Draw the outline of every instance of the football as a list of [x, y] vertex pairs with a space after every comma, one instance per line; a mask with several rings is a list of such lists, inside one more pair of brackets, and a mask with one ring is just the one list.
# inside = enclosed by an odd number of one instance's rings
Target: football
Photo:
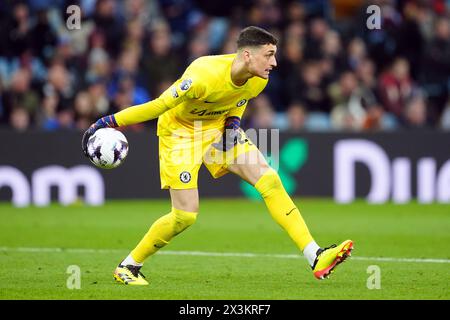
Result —
[[93, 164], [102, 169], [112, 169], [118, 167], [125, 159], [128, 153], [129, 147], [127, 139], [123, 133], [113, 128], [103, 128], [96, 131], [89, 139], [87, 143], [87, 149], [89, 158]]

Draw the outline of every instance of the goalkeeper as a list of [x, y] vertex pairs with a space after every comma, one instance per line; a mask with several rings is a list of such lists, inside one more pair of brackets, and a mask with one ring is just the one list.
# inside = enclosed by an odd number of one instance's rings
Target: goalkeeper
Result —
[[199, 198], [197, 182], [199, 169], [203, 163], [215, 179], [229, 172], [236, 174], [256, 188], [263, 198], [272, 217], [287, 233], [304, 255], [312, 269], [315, 277], [321, 279], [327, 277], [340, 262], [350, 255], [353, 245], [351, 240], [322, 249], [313, 239], [298, 209], [285, 190], [277, 173], [267, 163], [264, 157], [254, 144], [250, 141], [240, 127], [240, 121], [249, 100], [261, 93], [267, 84], [270, 72], [276, 65], [277, 38], [263, 29], [251, 26], [242, 30], [237, 41], [237, 52], [233, 54], [201, 57], [191, 63], [182, 76], [157, 99], [140, 105], [130, 107], [115, 114], [101, 118], [85, 132], [82, 142], [83, 151], [87, 155], [86, 144], [90, 136], [99, 128], [125, 126], [158, 118], [158, 128], [161, 189], [169, 189], [172, 207], [170, 212], [156, 220], [138, 244], [114, 271], [114, 278], [120, 283], [134, 285], [148, 285], [147, 281], [140, 271], [145, 260], [170, 242], [172, 238], [193, 224], [197, 218], [199, 206]]

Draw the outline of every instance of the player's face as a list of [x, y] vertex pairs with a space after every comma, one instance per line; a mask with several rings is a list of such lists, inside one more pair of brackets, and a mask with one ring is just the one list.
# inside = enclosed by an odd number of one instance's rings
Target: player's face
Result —
[[260, 46], [251, 50], [250, 51], [248, 62], [248, 71], [255, 76], [261, 77], [262, 78], [267, 79], [271, 70], [277, 66], [277, 64], [275, 56], [277, 48], [275, 45], [269, 44], [265, 44], [267, 45]]

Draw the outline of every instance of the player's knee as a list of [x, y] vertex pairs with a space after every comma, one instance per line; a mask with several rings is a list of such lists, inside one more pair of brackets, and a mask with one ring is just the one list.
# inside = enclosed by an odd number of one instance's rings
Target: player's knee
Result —
[[173, 201], [172, 206], [173, 206], [181, 210], [189, 212], [198, 212], [199, 208], [199, 203], [198, 198], [192, 197], [180, 197]]
[[272, 169], [268, 171], [262, 176], [265, 177], [267, 184], [267, 189], [278, 190], [284, 188], [281, 180], [280, 177], [276, 171]]
[[190, 212], [177, 209], [173, 208], [172, 210], [172, 214], [174, 215], [175, 224], [174, 225], [174, 230], [176, 234], [180, 233], [181, 232], [193, 224], [194, 224], [197, 218], [198, 213], [196, 212]]
[[260, 178], [265, 175], [269, 173], [272, 173], [277, 175], [277, 173], [270, 165], [266, 163], [262, 163], [261, 165], [260, 163], [259, 172], [261, 173], [261, 177]]
[[269, 169], [269, 170], [265, 172], [255, 185], [255, 187], [259, 192], [263, 198], [270, 196], [273, 192], [276, 192], [283, 189], [284, 188], [281, 180], [278, 174], [275, 170], [271, 169]]

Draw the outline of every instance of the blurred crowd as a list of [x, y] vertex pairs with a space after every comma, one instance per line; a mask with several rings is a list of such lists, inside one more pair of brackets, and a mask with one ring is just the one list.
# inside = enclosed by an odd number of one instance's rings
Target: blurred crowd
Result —
[[[99, 117], [155, 98], [175, 81], [192, 61], [200, 56], [235, 52], [237, 35], [244, 26], [255, 25], [265, 28], [278, 37], [277, 70], [271, 73], [269, 84], [261, 95], [250, 101], [244, 120], [245, 127], [301, 131], [351, 130], [356, 131], [387, 130], [410, 128], [442, 128], [450, 131], [450, 0], [289, 0], [233, 0], [221, 1], [199, 0], [27, 0], [0, 0], [0, 126], [23, 130], [38, 128], [46, 130], [85, 129]], [[371, 14], [365, 11], [370, 4], [380, 7], [381, 29], [368, 29], [367, 20]], [[81, 8], [80, 28], [71, 29], [67, 20], [74, 22], [72, 4]], [[131, 126], [128, 130], [141, 130], [155, 122]]]

